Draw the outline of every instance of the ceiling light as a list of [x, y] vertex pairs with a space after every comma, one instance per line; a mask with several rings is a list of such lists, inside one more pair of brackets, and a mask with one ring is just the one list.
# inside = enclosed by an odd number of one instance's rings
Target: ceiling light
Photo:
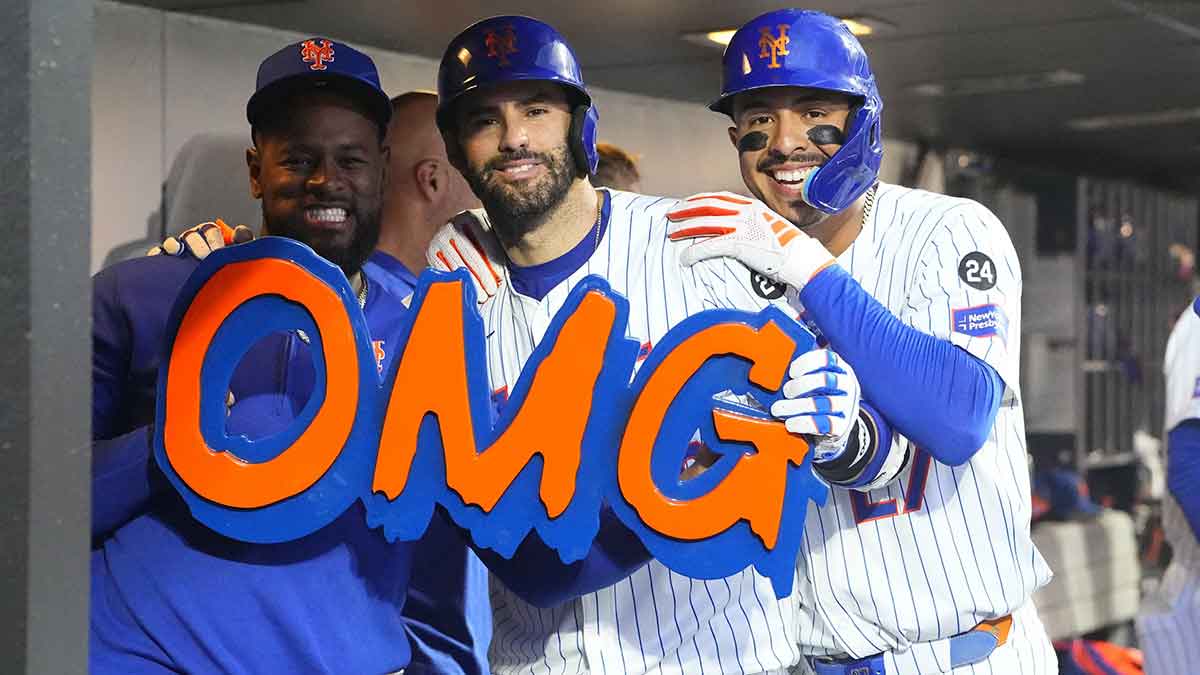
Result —
[[871, 16], [863, 15], [841, 17], [842, 22], [846, 25], [855, 36], [864, 37], [888, 32], [896, 28], [895, 24]]
[[704, 36], [706, 39], [721, 46], [726, 46], [731, 40], [737, 29], [722, 29], [724, 30], [719, 30], [707, 32]]
[[1015, 92], [1081, 84], [1087, 79], [1081, 74], [1070, 70], [1060, 69], [1055, 71], [968, 78], [911, 85], [906, 89], [915, 94], [928, 97], [940, 97]]
[[1098, 131], [1114, 129], [1185, 123], [1200, 120], [1200, 107], [1193, 108], [1176, 108], [1159, 111], [1127, 114], [1106, 115], [1076, 118], [1068, 121], [1066, 126], [1077, 131]]
[[[874, 35], [894, 29], [895, 25], [874, 17], [861, 15], [846, 17], [841, 17], [843, 22], [853, 34], [860, 37]], [[702, 45], [725, 47], [731, 40], [737, 29], [730, 28], [688, 33], [682, 35], [684, 40]]]

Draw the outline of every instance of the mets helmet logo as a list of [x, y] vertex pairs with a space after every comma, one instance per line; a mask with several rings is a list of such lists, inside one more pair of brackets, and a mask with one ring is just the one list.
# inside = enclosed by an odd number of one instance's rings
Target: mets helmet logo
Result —
[[760, 28], [761, 36], [759, 42], [760, 51], [759, 58], [763, 59], [770, 58], [769, 69], [776, 69], [781, 67], [777, 59], [778, 56], [785, 56], [789, 54], [787, 47], [790, 41], [787, 32], [789, 28], [789, 24], [778, 24], [779, 36], [773, 35], [770, 26], [764, 26]]
[[331, 41], [321, 38], [319, 46], [316, 40], [309, 39], [303, 42], [301, 46], [301, 52], [302, 61], [306, 63], [310, 63], [310, 69], [316, 71], [326, 70], [326, 62], [333, 62], [335, 53]]
[[498, 60], [499, 66], [506, 66], [511, 65], [507, 55], [518, 52], [516, 45], [516, 35], [512, 26], [505, 26], [500, 33], [495, 30], [487, 30], [484, 40], [488, 56]]

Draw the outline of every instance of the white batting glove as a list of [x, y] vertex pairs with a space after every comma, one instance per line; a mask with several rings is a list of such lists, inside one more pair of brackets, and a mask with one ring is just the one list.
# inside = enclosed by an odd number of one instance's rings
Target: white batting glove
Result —
[[835, 262], [834, 257], [817, 241], [759, 201], [728, 192], [698, 194], [686, 199], [666, 216], [672, 222], [667, 233], [671, 240], [699, 239], [682, 252], [680, 259], [683, 264], [689, 266], [701, 260], [717, 257], [732, 258], [770, 279], [790, 286], [799, 291], [817, 273]]
[[219, 218], [188, 229], [175, 236], [168, 236], [161, 244], [150, 249], [146, 255], [164, 255], [181, 256], [186, 253], [199, 260], [203, 260], [213, 251], [228, 245], [248, 242], [254, 238], [253, 232], [247, 225], [239, 225], [235, 228], [231, 228]]
[[481, 305], [496, 293], [503, 281], [498, 269], [506, 257], [490, 229], [490, 224], [483, 208], [462, 212], [453, 218], [436, 233], [426, 252], [427, 261], [434, 270], [451, 271], [460, 268], [467, 268], [475, 285], [477, 302]]
[[860, 403], [860, 385], [850, 365], [831, 350], [819, 349], [804, 353], [792, 362], [789, 369], [789, 378], [782, 387], [784, 398], [771, 405], [771, 414], [785, 421], [785, 425], [790, 432], [812, 437], [814, 462], [827, 462], [838, 458], [845, 450], [852, 430], [858, 418]]

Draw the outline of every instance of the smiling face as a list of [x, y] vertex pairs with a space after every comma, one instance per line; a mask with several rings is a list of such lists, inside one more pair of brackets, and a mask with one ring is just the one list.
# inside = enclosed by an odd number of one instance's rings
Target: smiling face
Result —
[[578, 175], [568, 139], [572, 116], [570, 103], [563, 88], [551, 82], [517, 81], [502, 84], [469, 94], [455, 106], [455, 134], [460, 153], [459, 166], [475, 193], [483, 203], [502, 239], [509, 242], [518, 241], [545, 214], [563, 201]]
[[377, 243], [388, 151], [381, 141], [379, 126], [348, 97], [332, 92], [307, 91], [290, 97], [276, 107], [270, 121], [256, 129], [255, 147], [247, 153], [253, 195], [262, 200], [265, 233], [289, 237], [311, 246], [318, 254], [340, 267], [349, 278], [357, 273]]
[[[818, 144], [809, 138], [809, 131], [825, 124], [844, 132], [853, 104], [850, 97], [835, 92], [797, 87], [773, 87], [741, 93], [734, 98], [732, 112], [734, 126], [729, 129], [730, 141], [738, 148], [741, 172], [746, 185], [757, 198], [801, 228], [806, 228], [821, 222], [827, 216], [802, 200], [803, 182], [841, 147], [838, 143]], [[819, 138], [822, 142], [838, 138]]]

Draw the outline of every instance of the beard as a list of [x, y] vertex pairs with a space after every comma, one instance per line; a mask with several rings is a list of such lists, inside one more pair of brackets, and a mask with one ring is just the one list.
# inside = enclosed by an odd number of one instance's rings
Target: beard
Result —
[[[578, 173], [573, 156], [568, 146], [564, 144], [547, 153], [537, 153], [527, 150], [499, 154], [478, 169], [472, 168], [465, 176], [473, 191], [483, 204], [498, 235], [504, 242], [516, 242], [537, 226], [548, 212], [563, 201]], [[531, 184], [516, 186], [502, 182], [495, 174], [502, 163], [524, 159], [537, 159], [547, 168], [547, 175]]]
[[381, 227], [381, 206], [363, 208], [360, 204], [347, 209], [352, 227], [347, 231], [332, 232], [314, 229], [305, 222], [303, 209], [284, 214], [272, 214], [267, 208], [264, 199], [263, 208], [264, 230], [266, 234], [287, 237], [308, 245], [320, 256], [340, 268], [348, 279], [358, 273], [377, 245]]
[[830, 215], [810, 205], [802, 199], [793, 201], [789, 204], [792, 210], [788, 217], [789, 222], [802, 230], [808, 229], [825, 221]]

